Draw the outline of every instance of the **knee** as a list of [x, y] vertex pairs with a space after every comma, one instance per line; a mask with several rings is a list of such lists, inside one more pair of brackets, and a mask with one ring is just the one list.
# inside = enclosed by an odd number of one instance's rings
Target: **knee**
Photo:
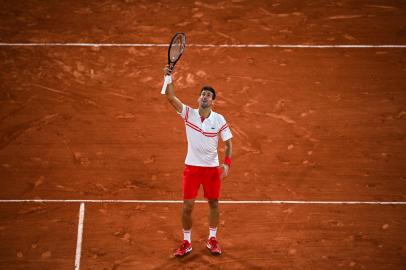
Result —
[[184, 203], [183, 206], [183, 210], [184, 214], [190, 215], [192, 213], [193, 209], [193, 204], [191, 203]]
[[218, 209], [218, 200], [208, 200], [209, 206], [211, 209]]

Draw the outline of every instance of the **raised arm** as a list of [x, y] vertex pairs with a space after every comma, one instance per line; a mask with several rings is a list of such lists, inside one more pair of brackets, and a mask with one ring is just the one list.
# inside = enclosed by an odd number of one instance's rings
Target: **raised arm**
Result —
[[[182, 111], [182, 103], [175, 95], [173, 83], [172, 82], [168, 84], [166, 91], [166, 96], [170, 104], [175, 108], [178, 113], [181, 113]], [[164, 70], [165, 76], [171, 76], [172, 70], [168, 67], [170, 66], [166, 66]]]

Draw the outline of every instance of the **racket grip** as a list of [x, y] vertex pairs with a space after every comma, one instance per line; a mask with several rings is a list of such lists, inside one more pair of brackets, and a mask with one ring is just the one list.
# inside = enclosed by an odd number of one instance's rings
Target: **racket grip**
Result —
[[166, 89], [168, 84], [167, 81], [164, 81], [164, 82], [161, 92], [162, 95], [166, 94]]
[[164, 78], [164, 82], [161, 92], [162, 95], [166, 94], [166, 91], [168, 84], [172, 83], [172, 77], [170, 75], [166, 75]]

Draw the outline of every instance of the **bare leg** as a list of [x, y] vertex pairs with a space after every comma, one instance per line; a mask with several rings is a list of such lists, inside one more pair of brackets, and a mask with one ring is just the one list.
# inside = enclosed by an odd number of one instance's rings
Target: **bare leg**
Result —
[[192, 213], [194, 206], [195, 201], [193, 200], [184, 200], [183, 206], [182, 217], [182, 225], [184, 230], [190, 230], [192, 227]]
[[219, 213], [218, 200], [216, 199], [210, 199], [208, 200], [210, 212], [209, 215], [209, 224], [210, 228], [217, 228], [219, 221]]

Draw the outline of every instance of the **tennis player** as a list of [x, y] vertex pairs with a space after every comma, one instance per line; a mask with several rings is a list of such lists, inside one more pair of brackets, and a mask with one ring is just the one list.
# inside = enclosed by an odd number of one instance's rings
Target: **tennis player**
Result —
[[[183, 175], [183, 200], [182, 223], [184, 240], [174, 255], [178, 257], [183, 257], [192, 251], [191, 239], [192, 223], [192, 213], [198, 191], [201, 185], [203, 186], [204, 196], [208, 201], [209, 207], [209, 235], [207, 243], [207, 247], [213, 255], [220, 255], [222, 251], [217, 240], [217, 230], [219, 222], [219, 210], [218, 201], [220, 194], [221, 180], [228, 175], [231, 166], [232, 144], [231, 140], [232, 134], [230, 129], [224, 117], [212, 110], [216, 96], [215, 90], [209, 86], [204, 86], [201, 90], [198, 99], [198, 109], [194, 109], [184, 104], [175, 96], [174, 89], [172, 82], [172, 71], [167, 65], [164, 70], [165, 75], [165, 79], [168, 83], [166, 94], [167, 99], [184, 121], [185, 125], [188, 144], [188, 148]], [[225, 143], [225, 156], [224, 163], [219, 166], [219, 161], [217, 149], [219, 135]]]

